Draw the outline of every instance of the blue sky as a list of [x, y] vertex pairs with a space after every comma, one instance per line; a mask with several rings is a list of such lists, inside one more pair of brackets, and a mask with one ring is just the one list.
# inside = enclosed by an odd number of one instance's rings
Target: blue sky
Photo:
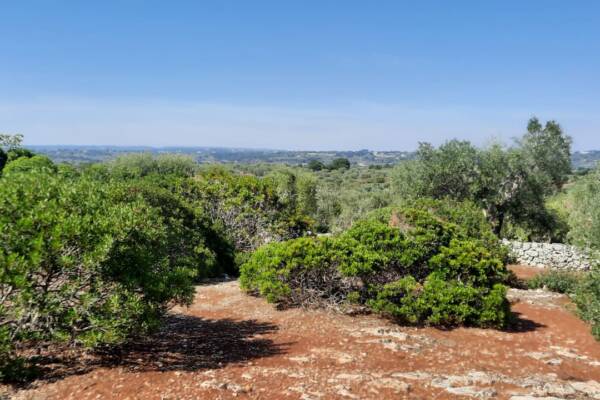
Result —
[[574, 138], [576, 149], [600, 148], [600, 2], [596, 1], [326, 1], [35, 1], [5, 1], [0, 9], [0, 132], [24, 133], [27, 144], [194, 145], [301, 149], [414, 149], [419, 141], [440, 142], [455, 137], [484, 144], [492, 138], [507, 141], [522, 133], [529, 116], [558, 120]]

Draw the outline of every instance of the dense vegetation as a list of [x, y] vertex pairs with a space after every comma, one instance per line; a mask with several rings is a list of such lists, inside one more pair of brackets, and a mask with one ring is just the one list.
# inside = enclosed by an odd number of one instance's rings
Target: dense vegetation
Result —
[[[568, 239], [573, 243], [589, 251], [598, 258], [600, 250], [600, 165], [587, 174], [576, 178], [560, 195], [555, 198], [555, 207], [560, 209], [568, 223]], [[594, 334], [600, 341], [600, 266], [597, 261], [588, 274], [579, 274], [567, 272], [549, 272], [535, 278], [529, 283], [531, 287], [544, 287], [550, 290], [568, 294], [572, 297], [578, 308], [581, 317], [590, 322]]]
[[[354, 224], [349, 230], [333, 237], [303, 238], [262, 246], [241, 268], [241, 285], [247, 290], [256, 292], [283, 306], [355, 302], [406, 323], [426, 323], [440, 325], [466, 324], [480, 326], [504, 326], [509, 315], [503, 283], [508, 275], [504, 265], [505, 254], [476, 208], [458, 203], [422, 202], [411, 207], [382, 209], [368, 218]], [[460, 225], [465, 220], [471, 224]]]
[[[175, 304], [190, 304], [196, 283], [202, 279], [239, 274], [242, 287], [282, 306], [341, 306], [376, 312], [403, 323], [503, 327], [511, 320], [505, 288], [512, 281], [505, 267], [509, 257], [499, 238], [568, 242], [600, 253], [600, 170], [571, 172], [570, 139], [554, 121], [543, 124], [532, 118], [523, 137], [510, 146], [496, 144], [480, 149], [468, 142], [453, 140], [438, 147], [422, 144], [412, 158], [393, 165], [358, 166], [354, 157], [371, 157], [370, 152], [334, 153], [327, 159], [306, 156], [304, 165], [245, 164], [231, 165], [200, 165], [187, 155], [130, 154], [100, 163], [74, 165], [58, 164], [21, 146], [21, 136], [0, 135], [0, 378], [17, 379], [35, 359], [20, 360], [20, 351], [50, 342], [92, 347], [122, 342], [157, 329], [165, 313]], [[600, 266], [586, 275], [547, 274], [529, 283], [531, 287], [545, 287], [572, 295], [582, 317], [591, 322], [594, 334], [600, 338]]]
[[484, 210], [497, 235], [505, 237], [518, 237], [525, 239], [561, 241], [564, 234], [558, 216], [546, 207], [546, 199], [560, 190], [571, 172], [570, 153], [570, 138], [563, 134], [559, 125], [551, 121], [543, 127], [535, 118], [528, 123], [527, 132], [513, 147], [505, 148], [498, 144], [480, 150], [468, 142], [453, 140], [436, 149], [428, 144], [422, 144], [418, 151], [416, 160], [401, 164], [397, 170], [395, 178], [400, 193], [411, 198], [427, 197], [474, 201]]
[[102, 164], [96, 164], [77, 169], [66, 165], [55, 165], [48, 158], [20, 150], [18, 138], [5, 141], [2, 154], [6, 155], [0, 179], [0, 372], [4, 379], [16, 379], [28, 369], [17, 356], [19, 349], [35, 346], [48, 341], [62, 342], [91, 347], [122, 342], [134, 335], [142, 335], [156, 328], [165, 312], [175, 304], [189, 304], [193, 297], [194, 285], [199, 279], [237, 273], [235, 257], [271, 240], [283, 240], [302, 235], [309, 223], [298, 216], [296, 206], [279, 198], [274, 181], [224, 172], [198, 172], [198, 165], [188, 157], [172, 156], [130, 155]]
[[[261, 163], [293, 165], [307, 165], [314, 160], [325, 165], [337, 158], [346, 158], [353, 165], [382, 167], [394, 165], [406, 160], [414, 158], [415, 151], [379, 151], [369, 150], [347, 151], [307, 151], [244, 149], [205, 147], [160, 147], [138, 146], [83, 146], [71, 145], [67, 146], [51, 145], [49, 146], [27, 146], [33, 152], [47, 156], [57, 163], [81, 164], [107, 161], [126, 154], [139, 153], [146, 153], [156, 155], [167, 153], [185, 155], [193, 158], [199, 163], [250, 164]], [[593, 169], [600, 158], [600, 150], [591, 150], [587, 151], [574, 151], [571, 156], [573, 168], [578, 171], [584, 172], [589, 169]]]

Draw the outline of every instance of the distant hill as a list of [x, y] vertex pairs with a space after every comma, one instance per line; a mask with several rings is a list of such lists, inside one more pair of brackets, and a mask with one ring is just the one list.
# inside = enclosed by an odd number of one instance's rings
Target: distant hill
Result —
[[[59, 145], [57, 146], [27, 146], [34, 151], [47, 155], [56, 162], [81, 163], [97, 162], [111, 159], [123, 154], [141, 152], [149, 152], [155, 154], [167, 153], [186, 154], [191, 156], [201, 163], [258, 163], [262, 162], [271, 163], [279, 163], [295, 165], [308, 163], [312, 158], [325, 162], [341, 157], [348, 158], [351, 163], [359, 165], [377, 165], [394, 164], [414, 157], [415, 151], [374, 151], [370, 150], [346, 151], [297, 151], [260, 149], [201, 147], [163, 147], [129, 146], [79, 146]], [[600, 150], [573, 152], [572, 159], [574, 168], [592, 168], [600, 159]]]
[[131, 147], [109, 146], [27, 146], [33, 151], [47, 155], [56, 162], [82, 163], [103, 161], [123, 154], [141, 152], [149, 152], [155, 154], [169, 153], [184, 154], [194, 157], [199, 163], [210, 163], [214, 162], [229, 163], [257, 163], [261, 162], [290, 164], [294, 165], [307, 163], [311, 160], [315, 159], [325, 162], [329, 162], [333, 159], [343, 157], [349, 159], [351, 163], [361, 165], [377, 165], [394, 164], [402, 160], [410, 159], [414, 156], [414, 152], [404, 151], [372, 151], [368, 150], [350, 151], [296, 151], [261, 149], [194, 147], [147, 147], [139, 146]]
[[572, 161], [573, 167], [577, 169], [580, 168], [594, 168], [600, 159], [600, 150], [593, 150], [589, 151], [578, 151], [572, 154]]

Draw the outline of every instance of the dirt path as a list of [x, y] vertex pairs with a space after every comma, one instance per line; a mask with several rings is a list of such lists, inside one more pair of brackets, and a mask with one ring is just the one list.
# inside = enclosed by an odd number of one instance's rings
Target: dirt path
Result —
[[18, 399], [292, 399], [386, 399], [409, 398], [422, 399], [469, 398], [512, 398], [516, 400], [534, 398], [600, 398], [600, 346], [589, 333], [589, 328], [564, 308], [564, 297], [543, 292], [511, 290], [510, 296], [520, 319], [518, 327], [511, 332], [461, 328], [447, 331], [430, 328], [401, 327], [373, 316], [346, 316], [327, 312], [297, 309], [278, 311], [261, 299], [248, 296], [240, 292], [236, 281], [198, 287], [195, 302], [189, 309], [176, 310], [162, 333], [145, 342], [132, 345], [110, 362], [81, 361], [82, 368], [57, 372], [50, 380], [34, 382], [33, 386], [14, 395]]

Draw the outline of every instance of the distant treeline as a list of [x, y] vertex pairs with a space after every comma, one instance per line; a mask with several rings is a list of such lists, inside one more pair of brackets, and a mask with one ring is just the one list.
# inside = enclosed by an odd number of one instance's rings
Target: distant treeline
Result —
[[[374, 165], [382, 166], [396, 164], [401, 161], [414, 159], [417, 151], [376, 151], [370, 150], [346, 151], [297, 151], [258, 149], [221, 148], [203, 147], [158, 147], [136, 146], [27, 146], [33, 152], [46, 155], [55, 162], [62, 162], [80, 164], [109, 160], [124, 154], [145, 152], [157, 155], [168, 153], [181, 154], [191, 156], [201, 163], [273, 163], [295, 165], [309, 164], [312, 160], [326, 164], [340, 158], [346, 158], [351, 164], [367, 166]], [[573, 152], [571, 157], [573, 169], [592, 169], [600, 159], [600, 150]]]

